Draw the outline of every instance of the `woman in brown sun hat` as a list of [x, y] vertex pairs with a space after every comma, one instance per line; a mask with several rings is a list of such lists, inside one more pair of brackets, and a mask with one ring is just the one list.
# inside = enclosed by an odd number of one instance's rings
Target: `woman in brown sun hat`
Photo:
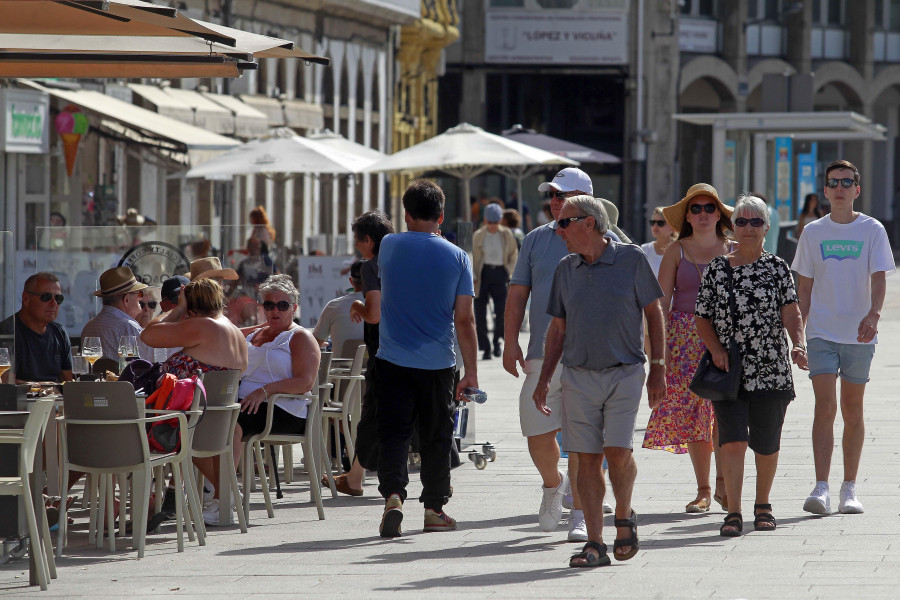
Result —
[[[699, 360], [705, 349], [696, 327], [694, 317], [696, 300], [703, 271], [713, 258], [730, 252], [734, 244], [729, 238], [733, 229], [730, 219], [733, 209], [724, 205], [711, 185], [700, 183], [691, 187], [682, 200], [662, 211], [667, 222], [679, 235], [679, 239], [668, 247], [661, 262], [658, 278], [664, 294], [662, 301], [667, 318], [667, 390], [666, 399], [656, 405], [651, 405], [652, 412], [645, 434], [644, 447], [664, 450], [678, 454], [690, 453], [699, 491], [696, 498], [685, 507], [687, 513], [708, 512], [711, 502], [710, 461], [716, 437], [715, 422], [711, 402], [695, 395], [688, 388]], [[724, 505], [724, 482], [717, 475], [715, 498]]]

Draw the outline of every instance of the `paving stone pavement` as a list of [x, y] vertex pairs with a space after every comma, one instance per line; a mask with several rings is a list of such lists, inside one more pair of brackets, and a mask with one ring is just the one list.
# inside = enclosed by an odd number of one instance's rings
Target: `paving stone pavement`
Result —
[[[779, 529], [767, 533], [751, 531], [740, 538], [720, 538], [718, 528], [725, 513], [716, 507], [705, 515], [684, 514], [684, 505], [696, 496], [690, 458], [639, 448], [649, 411], [644, 398], [635, 435], [635, 457], [639, 471], [632, 503], [639, 516], [640, 552], [632, 560], [593, 570], [567, 569], [568, 558], [580, 545], [566, 542], [565, 519], [554, 533], [541, 532], [535, 515], [540, 501], [540, 483], [519, 430], [517, 402], [520, 383], [503, 371], [499, 360], [479, 361], [480, 383], [490, 396], [487, 404], [474, 408], [477, 433], [497, 446], [497, 461], [479, 471], [469, 462], [453, 472], [454, 496], [446, 511], [460, 522], [456, 532], [422, 534], [422, 507], [415, 500], [421, 489], [416, 471], [411, 473], [410, 500], [405, 507], [404, 536], [391, 541], [376, 536], [383, 503], [377, 495], [375, 475], [368, 477], [365, 497], [325, 499], [326, 520], [318, 521], [301, 469], [281, 500], [276, 500], [275, 518], [267, 520], [259, 491], [253, 495], [250, 531], [242, 536], [236, 528], [210, 528], [206, 547], [186, 543], [185, 553], [176, 553], [172, 524], [149, 538], [145, 559], [138, 561], [131, 549], [110, 552], [87, 547], [84, 520], [80, 518], [48, 593], [28, 586], [25, 559], [0, 567], [0, 596], [83, 597], [215, 596], [220, 598], [293, 597], [443, 597], [667, 598], [897, 598], [900, 594], [900, 460], [900, 427], [896, 388], [900, 382], [900, 277], [891, 277], [871, 383], [866, 394], [867, 435], [858, 487], [866, 514], [816, 517], [802, 511], [802, 503], [815, 483], [810, 438], [813, 402], [811, 386], [805, 375], [795, 370], [797, 397], [788, 410], [777, 477], [771, 498]], [[745, 516], [752, 513], [754, 468], [748, 453], [743, 499]], [[840, 487], [842, 462], [838, 443], [830, 481], [833, 491]], [[607, 543], [616, 535], [609, 516], [604, 533]], [[840, 417], [835, 438], [840, 440]]]

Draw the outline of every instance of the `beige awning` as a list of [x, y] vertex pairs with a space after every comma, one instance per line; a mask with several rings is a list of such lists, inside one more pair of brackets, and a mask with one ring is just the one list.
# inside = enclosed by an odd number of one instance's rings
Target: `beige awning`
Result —
[[194, 114], [191, 106], [174, 97], [170, 96], [165, 90], [160, 87], [142, 84], [127, 84], [128, 88], [138, 95], [152, 106], [158, 114], [178, 120], [185, 123], [194, 124]]
[[299, 100], [285, 100], [283, 103], [283, 110], [286, 123], [289, 127], [307, 129], [320, 129], [324, 127], [324, 121], [323, 110], [321, 106]]
[[222, 106], [231, 112], [234, 118], [234, 135], [241, 138], [248, 139], [259, 137], [266, 134], [268, 130], [268, 122], [265, 114], [242, 102], [234, 96], [199, 92], [203, 97]]
[[242, 94], [239, 96], [242, 101], [265, 115], [267, 119], [269, 127], [276, 127], [283, 126], [285, 122], [284, 112], [281, 102], [277, 99], [264, 96]]
[[157, 112], [215, 133], [226, 134], [234, 134], [234, 118], [232, 112], [224, 107], [209, 100], [196, 91], [169, 87], [162, 87], [140, 84], [128, 84], [129, 88], [148, 102], [155, 106]]

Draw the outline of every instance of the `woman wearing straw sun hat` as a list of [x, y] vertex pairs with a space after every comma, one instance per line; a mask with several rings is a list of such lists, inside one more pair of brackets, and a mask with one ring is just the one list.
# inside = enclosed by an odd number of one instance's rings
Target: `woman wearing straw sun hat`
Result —
[[[690, 188], [683, 199], [662, 211], [667, 222], [680, 238], [668, 247], [661, 262], [658, 278], [664, 295], [661, 301], [667, 316], [667, 392], [665, 400], [651, 407], [652, 411], [642, 447], [660, 449], [679, 454], [690, 453], [698, 488], [697, 497], [684, 508], [690, 513], [708, 512], [711, 502], [710, 461], [716, 437], [715, 423], [711, 402], [695, 395], [688, 388], [699, 360], [705, 349], [694, 322], [695, 305], [703, 271], [713, 258], [730, 252], [734, 244], [725, 233], [733, 230], [730, 218], [734, 210], [720, 201], [716, 190], [710, 184], [698, 183]], [[723, 480], [717, 476], [715, 499], [725, 506]]]

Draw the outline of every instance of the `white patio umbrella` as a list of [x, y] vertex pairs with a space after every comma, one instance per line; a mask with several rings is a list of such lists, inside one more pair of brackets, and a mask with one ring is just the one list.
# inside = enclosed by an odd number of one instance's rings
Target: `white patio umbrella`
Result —
[[489, 170], [528, 165], [555, 165], [578, 166], [578, 162], [489, 133], [478, 127], [465, 123], [461, 123], [442, 134], [391, 155], [365, 169], [366, 172], [388, 172], [416, 174], [428, 171], [439, 171], [461, 179], [463, 183], [463, 197], [459, 204], [460, 220], [469, 221], [468, 203], [471, 179]]
[[308, 138], [315, 141], [329, 146], [339, 151], [360, 156], [361, 158], [368, 159], [374, 164], [374, 162], [384, 159], [387, 155], [377, 150], [356, 142], [351, 141], [343, 136], [325, 128], [322, 132], [315, 134], [309, 135]]

